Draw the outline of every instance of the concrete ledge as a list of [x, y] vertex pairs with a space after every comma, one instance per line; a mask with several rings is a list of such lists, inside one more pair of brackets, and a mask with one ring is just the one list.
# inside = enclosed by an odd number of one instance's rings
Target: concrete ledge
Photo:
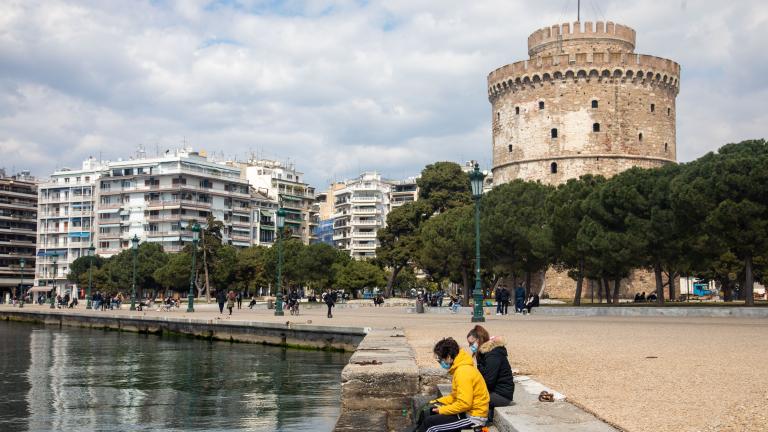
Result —
[[[413, 350], [407, 342], [402, 330], [371, 330], [358, 346], [349, 363], [342, 371], [342, 415], [335, 431], [344, 431], [347, 423], [346, 418], [356, 412], [376, 412], [384, 415], [387, 431], [400, 431], [412, 422], [411, 399], [420, 390], [420, 377]], [[376, 430], [363, 427], [356, 430]]]
[[[609, 306], [583, 306], [579, 307], [561, 306], [545, 306], [534, 308], [531, 315], [558, 316], [576, 316], [583, 317], [606, 316], [641, 317], [728, 317], [751, 318], [768, 318], [768, 307], [720, 306], [706, 307], [688, 306], [684, 307], [622, 306]], [[452, 313], [450, 309], [445, 307], [441, 308], [425, 308], [425, 313], [434, 314], [448, 314]], [[456, 314], [471, 315], [473, 311], [471, 307], [461, 307]], [[484, 307], [485, 316], [495, 316], [495, 307]], [[415, 308], [407, 308], [406, 313], [415, 313]], [[509, 317], [515, 316], [511, 311]]]
[[209, 339], [239, 342], [259, 343], [272, 345], [319, 349], [353, 351], [367, 334], [367, 328], [317, 326], [291, 323], [282, 324], [255, 322], [245, 322], [165, 317], [145, 317], [140, 314], [122, 315], [101, 313], [96, 314], [15, 310], [13, 311], [0, 311], [0, 320], [35, 322], [49, 325], [94, 328], [154, 334], [173, 333]]

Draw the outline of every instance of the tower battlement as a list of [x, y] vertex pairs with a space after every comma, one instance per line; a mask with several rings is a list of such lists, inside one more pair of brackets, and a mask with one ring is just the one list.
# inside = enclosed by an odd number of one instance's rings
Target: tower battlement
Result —
[[635, 47], [636, 34], [635, 30], [627, 26], [608, 21], [586, 22], [582, 23], [577, 21], [572, 23], [564, 23], [542, 28], [532, 33], [528, 39], [529, 56], [532, 58], [544, 52], [552, 54], [558, 54], [571, 51], [571, 47], [599, 41], [603, 44], [607, 42], [612, 42], [615, 48], [623, 52], [633, 52]]

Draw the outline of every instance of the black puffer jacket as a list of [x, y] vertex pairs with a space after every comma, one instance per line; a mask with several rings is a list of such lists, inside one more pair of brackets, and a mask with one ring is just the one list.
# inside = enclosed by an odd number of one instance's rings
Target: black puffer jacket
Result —
[[512, 370], [507, 358], [507, 352], [503, 338], [497, 336], [479, 347], [477, 354], [477, 367], [483, 376], [487, 386], [489, 393], [493, 392], [510, 400], [513, 400], [514, 384]]

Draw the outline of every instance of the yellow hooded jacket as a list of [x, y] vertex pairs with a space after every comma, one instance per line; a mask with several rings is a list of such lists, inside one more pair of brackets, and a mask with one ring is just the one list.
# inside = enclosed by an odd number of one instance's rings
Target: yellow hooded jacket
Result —
[[471, 355], [461, 349], [448, 371], [452, 376], [452, 389], [451, 394], [440, 398], [435, 401], [443, 405], [438, 408], [438, 413], [444, 415], [452, 415], [466, 412], [469, 416], [487, 418], [490, 398], [483, 376], [476, 368]]

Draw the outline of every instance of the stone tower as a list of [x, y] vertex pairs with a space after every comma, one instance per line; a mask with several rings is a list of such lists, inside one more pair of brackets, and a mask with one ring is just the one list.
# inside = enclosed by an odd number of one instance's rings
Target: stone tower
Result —
[[676, 161], [675, 98], [679, 91], [680, 66], [673, 61], [649, 55], [635, 54], [635, 31], [629, 27], [609, 22], [575, 22], [539, 29], [528, 37], [529, 59], [506, 65], [490, 73], [488, 77], [489, 99], [492, 105], [493, 145], [493, 174], [496, 185], [516, 179], [538, 180], [548, 184], [557, 184], [587, 173], [601, 174], [607, 177], [634, 166], [653, 167]]
[[[575, 22], [539, 29], [528, 37], [529, 59], [506, 65], [488, 75], [488, 93], [492, 107], [493, 169], [494, 184], [501, 184], [517, 179], [537, 181], [548, 184], [558, 184], [585, 174], [599, 174], [609, 177], [632, 167], [654, 167], [676, 162], [676, 144], [675, 99], [679, 91], [680, 66], [674, 61], [649, 55], [635, 54], [635, 30], [612, 22]], [[550, 269], [545, 276], [534, 278], [535, 285], [546, 283], [546, 292], [553, 297], [572, 297], [576, 283], [563, 273]], [[647, 271], [638, 270], [622, 283], [622, 294], [654, 290], [654, 280]], [[584, 290], [584, 296], [589, 296], [593, 288], [591, 282]]]

